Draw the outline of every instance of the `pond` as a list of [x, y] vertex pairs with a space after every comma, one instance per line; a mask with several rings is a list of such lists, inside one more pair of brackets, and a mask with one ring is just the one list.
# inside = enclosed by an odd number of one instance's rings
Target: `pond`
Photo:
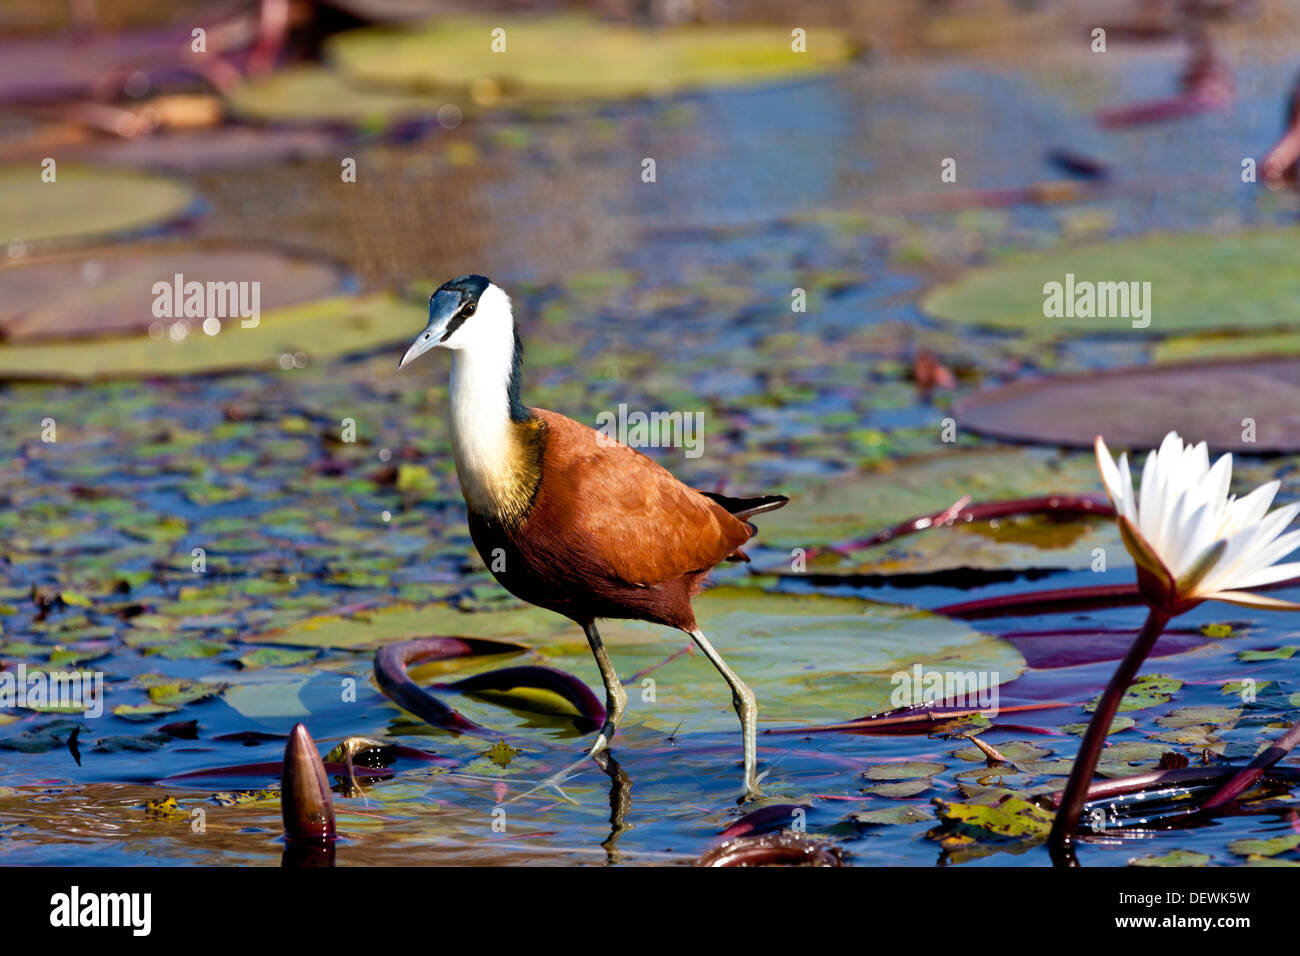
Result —
[[[993, 384], [1156, 362], [1165, 339], [1133, 330], [995, 329], [934, 318], [922, 305], [927, 290], [968, 270], [1065, 244], [1162, 234], [1221, 234], [1293, 225], [1295, 199], [1240, 183], [1240, 161], [1274, 141], [1293, 66], [1285, 52], [1254, 38], [1234, 54], [1235, 108], [1116, 133], [1091, 121], [1096, 108], [1167, 94], [1177, 48], [1126, 49], [1101, 73], [1082, 56], [1018, 64], [869, 59], [838, 74], [654, 100], [486, 113], [453, 129], [347, 142], [360, 176], [340, 183], [338, 150], [188, 172], [199, 211], [149, 238], [275, 245], [337, 263], [344, 291], [393, 292], [400, 334], [360, 348], [302, 349], [276, 368], [171, 371], [164, 352], [127, 379], [71, 383], [10, 381], [0, 387], [0, 656], [6, 667], [91, 669], [106, 681], [103, 717], [15, 708], [0, 711], [0, 858], [11, 864], [155, 865], [185, 863], [279, 865], [283, 853], [277, 769], [291, 727], [304, 722], [323, 752], [354, 736], [410, 747], [377, 776], [336, 776], [337, 864], [691, 864], [747, 812], [770, 806], [844, 849], [853, 865], [1048, 865], [1042, 841], [943, 827], [935, 812], [1000, 788], [1035, 795], [1062, 788], [1093, 702], [1143, 619], [1135, 606], [971, 619], [932, 612], [952, 605], [1041, 590], [1132, 583], [1135, 571], [1109, 518], [1024, 516], [934, 529], [847, 554], [794, 557], [958, 502], [1102, 493], [1091, 452], [993, 441], [959, 425], [948, 442], [953, 402]], [[590, 746], [590, 728], [552, 695], [429, 692], [492, 733], [460, 734], [434, 728], [390, 702], [372, 679], [373, 651], [391, 641], [447, 635], [508, 641], [512, 648], [413, 668], [426, 688], [503, 667], [545, 664], [602, 687], [582, 632], [562, 618], [523, 606], [497, 585], [471, 546], [451, 458], [445, 360], [436, 354], [399, 373], [396, 365], [436, 284], [463, 272], [485, 272], [512, 295], [525, 347], [524, 400], [592, 425], [607, 409], [682, 410], [703, 415], [703, 455], [652, 447], [644, 451], [697, 489], [789, 495], [786, 510], [756, 517], [750, 565], [723, 565], [697, 606], [701, 627], [758, 696], [763, 800], [740, 807], [740, 735], [726, 685], [683, 633], [626, 622], [602, 627], [631, 704], [612, 751], [622, 777], [589, 764], [563, 786], [516, 798]], [[1141, 672], [1169, 678], [1127, 707], [1101, 768], [1110, 777], [1150, 770], [1172, 753], [1198, 764], [1244, 763], [1300, 714], [1290, 617], [1212, 602], [1176, 619]], [[1275, 792], [1202, 826], [1114, 833], [1080, 846], [1082, 864], [1297, 862], [1295, 799]], [[956, 721], [929, 735], [818, 729], [891, 709], [896, 676], [919, 666], [991, 674], [998, 714]], [[939, 205], [941, 161], [956, 155], [959, 191], [1006, 190], [1062, 178], [1047, 158], [1053, 148], [1105, 159], [1113, 184], [1060, 202]], [[1299, 494], [1295, 455], [1239, 456], [1239, 492], [1276, 477], [1285, 501]], [[933, 354], [953, 378], [926, 395], [914, 382], [917, 353]], [[992, 767], [968, 737], [973, 732], [1009, 759]], [[655, 182], [641, 180], [643, 157], [658, 158]]]

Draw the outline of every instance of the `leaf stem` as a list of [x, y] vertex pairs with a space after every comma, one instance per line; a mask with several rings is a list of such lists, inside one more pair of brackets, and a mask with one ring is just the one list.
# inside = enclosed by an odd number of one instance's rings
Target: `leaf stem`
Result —
[[1048, 841], [1053, 860], [1060, 865], [1073, 865], [1073, 845], [1080, 815], [1112, 722], [1125, 693], [1162, 632], [1169, 619], [1167, 612], [1151, 608], [1144, 624], [1128, 653], [1117, 668], [1102, 694], [1092, 719], [1086, 731], [1060, 803]]
[[1202, 805], [1202, 809], [1208, 810], [1217, 808], [1231, 802], [1249, 789], [1271, 768], [1300, 743], [1300, 721], [1296, 721], [1279, 740], [1262, 752], [1244, 768], [1237, 773]]

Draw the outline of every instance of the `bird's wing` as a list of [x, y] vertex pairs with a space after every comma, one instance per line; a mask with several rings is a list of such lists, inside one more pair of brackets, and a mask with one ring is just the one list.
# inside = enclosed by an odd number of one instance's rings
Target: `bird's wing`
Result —
[[548, 426], [542, 464], [542, 480], [558, 526], [580, 537], [579, 546], [600, 569], [628, 584], [654, 586], [694, 571], [710, 569], [742, 545], [753, 533], [752, 526], [732, 516], [721, 506], [677, 480], [668, 471], [633, 449], [606, 439], [599, 433], [559, 414], [535, 409]]

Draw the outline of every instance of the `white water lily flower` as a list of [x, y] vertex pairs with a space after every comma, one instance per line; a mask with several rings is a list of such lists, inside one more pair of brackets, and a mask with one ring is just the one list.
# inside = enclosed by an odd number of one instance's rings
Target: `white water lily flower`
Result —
[[1281, 483], [1273, 480], [1239, 499], [1228, 494], [1233, 457], [1227, 453], [1210, 466], [1206, 443], [1187, 445], [1172, 431], [1146, 459], [1139, 490], [1135, 495], [1126, 453], [1115, 462], [1100, 435], [1096, 440], [1096, 453], [1103, 483], [1117, 515], [1125, 544], [1138, 566], [1139, 589], [1149, 604], [1175, 615], [1207, 599], [1275, 609], [1300, 609], [1300, 605], [1253, 593], [1252, 589], [1300, 576], [1300, 562], [1276, 564], [1300, 546], [1300, 530], [1282, 534], [1300, 511], [1300, 504], [1292, 504], [1267, 512]]

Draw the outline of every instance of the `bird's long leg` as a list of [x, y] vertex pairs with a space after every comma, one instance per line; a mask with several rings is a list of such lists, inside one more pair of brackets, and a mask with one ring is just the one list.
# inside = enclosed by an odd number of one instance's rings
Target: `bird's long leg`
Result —
[[606, 718], [590, 751], [579, 760], [555, 773], [531, 789], [507, 802], [522, 799], [541, 789], [552, 789], [571, 802], [560, 786], [587, 762], [607, 750], [625, 709], [627, 697], [625, 692], [594, 623], [588, 621], [583, 626], [606, 688]]
[[733, 705], [741, 722], [744, 750], [745, 800], [752, 799], [760, 795], [756, 770], [756, 726], [757, 708], [755, 695], [726, 663], [699, 629], [687, 632], [718, 670], [730, 686], [733, 696]]
[[583, 627], [602, 677], [606, 691], [606, 719], [589, 754], [593, 757], [607, 748], [615, 733], [626, 706], [627, 697], [594, 622], [587, 622]]

